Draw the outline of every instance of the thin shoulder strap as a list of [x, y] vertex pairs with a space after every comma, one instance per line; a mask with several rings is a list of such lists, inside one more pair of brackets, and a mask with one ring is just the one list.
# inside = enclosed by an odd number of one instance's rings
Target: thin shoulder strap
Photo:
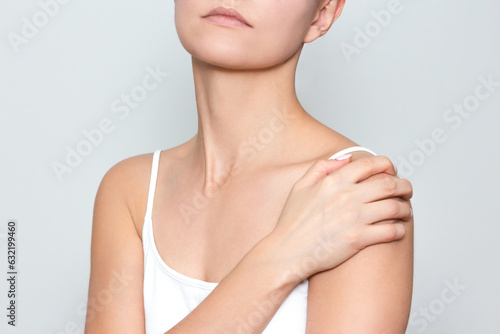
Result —
[[377, 156], [377, 154], [371, 150], [367, 148], [360, 146], [353, 146], [340, 151], [331, 156], [329, 159], [334, 159], [339, 156], [355, 151], [366, 151], [376, 156]]
[[159, 159], [161, 151], [161, 149], [157, 149], [154, 153], [153, 156], [150, 181], [148, 197], [147, 202], [146, 219], [150, 219], [152, 215], [153, 204], [157, 178], [158, 174], [159, 163]]

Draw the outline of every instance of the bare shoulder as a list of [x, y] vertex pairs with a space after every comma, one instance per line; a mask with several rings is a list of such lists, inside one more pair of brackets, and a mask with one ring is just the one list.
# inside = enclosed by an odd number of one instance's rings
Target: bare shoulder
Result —
[[[134, 226], [141, 240], [142, 240], [142, 231], [147, 204], [152, 168], [154, 151], [125, 158], [116, 163], [107, 171], [102, 180], [100, 187], [108, 188], [107, 192], [115, 193], [122, 201], [127, 208], [133, 221]], [[185, 143], [167, 148], [161, 150], [158, 173], [158, 180], [164, 171], [170, 171], [172, 167], [177, 166], [185, 157], [192, 141], [187, 141]]]
[[146, 210], [147, 196], [151, 172], [153, 153], [146, 153], [126, 158], [114, 164], [104, 175], [99, 185], [98, 196], [112, 196], [119, 199], [127, 209], [134, 223], [136, 231], [141, 238], [142, 222]]

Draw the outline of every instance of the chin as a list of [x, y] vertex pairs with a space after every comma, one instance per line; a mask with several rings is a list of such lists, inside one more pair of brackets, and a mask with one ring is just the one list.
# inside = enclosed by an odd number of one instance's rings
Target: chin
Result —
[[229, 69], [242, 70], [256, 70], [269, 68], [283, 63], [301, 49], [302, 44], [294, 40], [289, 44], [284, 43], [282, 39], [280, 44], [275, 42], [281, 36], [261, 36], [255, 30], [235, 29], [215, 26], [202, 22], [196, 22], [199, 24], [187, 24], [184, 22], [178, 22], [177, 29], [178, 36], [181, 43], [185, 50], [195, 58], [201, 61], [211, 65]]
[[[256, 70], [269, 68], [281, 64], [293, 55], [294, 52], [284, 54], [282, 50], [263, 50], [258, 47], [247, 44], [221, 41], [215, 42], [213, 40], [205, 42], [198, 38], [195, 43], [181, 42], [188, 53], [198, 60], [214, 66], [228, 69], [241, 70]], [[272, 51], [276, 51], [274, 54]]]
[[241, 51], [246, 49], [239, 49], [233, 45], [229, 46], [222, 43], [215, 43], [207, 46], [202, 45], [198, 45], [194, 48], [190, 49], [185, 48], [191, 55], [201, 61], [211, 65], [231, 69], [244, 69], [253, 68], [259, 65], [252, 63], [250, 54]]

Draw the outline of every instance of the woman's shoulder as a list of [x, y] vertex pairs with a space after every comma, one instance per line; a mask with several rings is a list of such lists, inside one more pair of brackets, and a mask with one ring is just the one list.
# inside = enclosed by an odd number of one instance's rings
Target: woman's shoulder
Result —
[[[131, 215], [139, 235], [141, 235], [143, 221], [147, 205], [147, 199], [152, 169], [154, 151], [152, 152], [139, 154], [125, 158], [117, 162], [106, 172], [101, 181], [100, 187], [107, 187], [109, 191], [116, 194], [121, 197], [123, 203], [128, 209]], [[175, 148], [170, 148], [161, 151], [161, 156], [168, 154]]]

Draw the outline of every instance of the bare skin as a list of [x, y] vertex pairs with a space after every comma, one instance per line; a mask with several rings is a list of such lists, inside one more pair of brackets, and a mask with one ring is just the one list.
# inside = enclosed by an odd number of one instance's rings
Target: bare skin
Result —
[[[311, 160], [299, 166], [295, 164], [281, 167], [283, 172], [268, 178], [257, 190], [249, 183], [241, 189], [250, 193], [254, 190], [254, 196], [242, 199], [238, 190], [225, 199], [236, 206], [221, 206], [218, 211], [213, 211], [210, 204], [202, 211], [223, 218], [230, 214], [234, 217], [261, 217], [261, 221], [249, 219], [247, 225], [235, 224], [241, 234], [237, 235], [228, 226], [235, 225], [233, 220], [227, 219], [224, 228], [217, 230], [191, 228], [176, 211], [160, 210], [168, 203], [175, 203], [179, 198], [174, 190], [169, 196], [167, 189], [175, 189], [181, 179], [182, 169], [175, 171], [183, 156], [174, 155], [182, 150], [182, 146], [163, 151], [153, 214], [156, 241], [161, 256], [169, 266], [185, 275], [211, 282], [223, 281], [197, 308], [168, 333], [207, 333], [234, 331], [240, 322], [228, 323], [228, 319], [244, 318], [255, 311], [254, 302], [266, 302], [272, 298], [276, 306], [251, 333], [261, 333], [287, 295], [302, 278], [283, 281], [282, 276], [289, 264], [275, 247], [283, 240], [278, 235], [268, 234], [276, 225], [276, 211], [274, 205], [263, 206], [257, 193], [270, 191], [285, 199], [297, 179], [282, 177], [287, 171], [301, 175], [312, 165]], [[113, 272], [125, 272], [130, 281], [124, 290], [113, 295], [112, 303], [102, 306], [91, 304], [87, 314], [86, 334], [105, 332], [142, 333], [144, 326], [143, 301], [142, 297], [143, 259], [141, 237], [151, 166], [152, 154], [145, 154], [124, 160], [113, 167], [103, 180], [97, 197], [94, 215], [91, 286], [89, 292], [89, 300], [93, 300], [112, 284]], [[328, 333], [333, 327], [340, 333], [404, 333], [411, 301], [413, 222], [403, 210], [398, 215], [404, 220], [407, 232], [401, 240], [376, 245], [370, 246], [335, 268], [312, 275], [309, 283], [307, 333]], [[370, 154], [366, 152], [354, 152], [348, 163], [355, 163]], [[348, 145], [343, 145], [319, 157], [323, 159], [344, 148], [357, 144], [347, 140]], [[223, 247], [203, 248], [199, 254], [192, 251], [207, 243], [213, 245], [221, 242]], [[193, 254], [207, 260], [196, 265], [182, 266], [182, 264], [192, 264]], [[169, 243], [178, 244], [170, 254], [161, 246]], [[375, 174], [363, 182], [371, 182], [388, 173]], [[266, 261], [274, 256], [277, 262], [270, 266]], [[246, 207], [253, 216], [240, 215]], [[210, 226], [218, 219], [200, 223]], [[404, 190], [405, 198], [411, 197], [411, 191]], [[242, 258], [228, 257], [234, 253], [241, 254]], [[291, 248], [299, 250], [302, 245], [298, 243]], [[354, 323], [352, 316], [364, 321]], [[223, 191], [212, 199], [223, 197]], [[219, 250], [218, 256], [210, 256]], [[166, 232], [157, 232], [165, 227]], [[234, 294], [239, 296], [235, 303]], [[169, 261], [178, 258], [179, 262]]]
[[[223, 187], [215, 190], [212, 197], [210, 192], [206, 194], [207, 206], [190, 214], [182, 214], [180, 208], [184, 205], [188, 205], [194, 209], [193, 200], [197, 190], [201, 192], [201, 177], [188, 165], [186, 156], [192, 141], [171, 149], [164, 150], [161, 155], [158, 180], [155, 197], [153, 215], [153, 226], [158, 250], [166, 264], [187, 276], [210, 282], [220, 282], [254, 245], [273, 230], [292, 186], [302, 176], [315, 160], [325, 159], [344, 148], [359, 145], [332, 131], [325, 131], [324, 138], [310, 139], [306, 147], [293, 153], [294, 160], [304, 156], [307, 160], [291, 162], [277, 161], [276, 165], [249, 175], [231, 175]], [[142, 241], [142, 229], [146, 207], [145, 198], [136, 198], [138, 209], [133, 222]], [[150, 176], [151, 155], [140, 160], [147, 175], [142, 176], [143, 182]], [[310, 152], [325, 143], [339, 143], [322, 152], [311, 157]], [[353, 152], [352, 162], [362, 156], [374, 156], [366, 152]], [[138, 193], [147, 194], [148, 181]], [[318, 126], [317, 131], [325, 130], [322, 126]]]
[[[262, 301], [278, 291], [280, 297], [275, 309], [253, 328], [251, 333], [261, 333], [282, 301], [298, 281], [283, 281], [280, 275], [293, 260], [279, 261], [281, 255], [276, 248], [293, 229], [285, 227], [296, 223], [288, 219], [278, 221], [291, 189], [317, 159], [326, 159], [338, 151], [358, 144], [317, 121], [306, 112], [297, 99], [293, 80], [303, 42], [311, 42], [325, 33], [342, 11], [344, 1], [319, 1], [318, 9], [303, 0], [283, 2], [256, 1], [254, 7], [247, 7], [251, 2], [238, 1], [240, 10], [253, 26], [253, 30], [231, 30], [199, 21], [197, 17], [215, 5], [199, 0], [176, 0], [176, 23], [182, 44], [192, 54], [198, 118], [198, 133], [184, 144], [162, 151], [153, 212], [154, 237], [161, 257], [173, 269], [187, 276], [210, 282], [222, 282], [207, 299], [168, 333], [198, 333], [235, 332], [237, 316], [245, 317], [253, 311], [251, 301]], [[409, 217], [411, 189], [386, 166], [387, 172], [374, 175], [368, 181], [374, 188], [399, 185], [394, 190], [396, 196], [405, 196], [391, 206], [390, 213], [404, 220], [407, 233], [379, 240], [343, 263], [330, 264], [330, 269], [311, 273], [308, 299], [307, 334], [336, 332], [341, 333], [404, 333], [409, 314], [413, 269], [413, 219]], [[144, 154], [121, 161], [106, 174], [96, 197], [92, 245], [92, 267], [88, 299], [95, 298], [112, 280], [112, 270], [129, 272], [130, 281], [122, 292], [116, 293], [110, 303], [100, 308], [89, 305], [85, 334], [107, 332], [144, 333], [142, 229], [146, 206], [152, 155]], [[207, 205], [193, 215], [182, 214], [180, 209], [191, 204], [197, 191], [209, 198]], [[369, 152], [353, 152], [348, 164], [368, 165]], [[261, 138], [253, 155], [240, 148], [252, 138]], [[264, 261], [272, 254], [276, 257], [277, 268]], [[385, 175], [394, 180], [382, 184], [375, 181]], [[285, 115], [281, 124], [275, 120], [276, 113]], [[301, 244], [296, 240], [290, 248], [300, 250]], [[277, 222], [284, 227], [274, 234]], [[257, 282], [248, 280], [248, 276], [259, 278]], [[349, 258], [342, 250], [338, 256]], [[300, 202], [294, 206], [300, 211]], [[372, 207], [371, 212], [382, 211]], [[275, 46], [276, 40], [284, 45]]]

